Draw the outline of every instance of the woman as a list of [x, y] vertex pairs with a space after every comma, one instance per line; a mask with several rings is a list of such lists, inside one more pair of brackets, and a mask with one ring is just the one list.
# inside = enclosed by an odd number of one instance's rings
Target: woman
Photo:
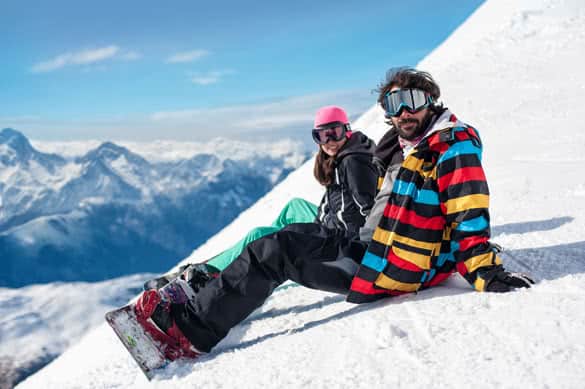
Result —
[[314, 167], [314, 176], [326, 189], [319, 206], [297, 197], [288, 202], [271, 226], [258, 227], [253, 229], [240, 241], [220, 254], [203, 263], [182, 266], [178, 271], [145, 283], [145, 289], [159, 289], [178, 276], [190, 280], [197, 278], [203, 283], [220, 272], [233, 262], [248, 244], [262, 237], [280, 230], [289, 224], [314, 222], [328, 228], [340, 230], [349, 235], [357, 235], [365, 222], [365, 218], [373, 205], [378, 173], [372, 161], [375, 143], [361, 132], [352, 132], [346, 112], [342, 108], [335, 106], [324, 106], [316, 113], [312, 135], [313, 139], [318, 146]]
[[[146, 290], [138, 299], [135, 306], [137, 320], [154, 338], [164, 345], [166, 357], [171, 360], [181, 357], [194, 357], [211, 348], [212, 344], [198, 344], [197, 348], [185, 336], [177, 324], [178, 320], [186, 327], [198, 326], [197, 311], [210, 309], [215, 312], [217, 307], [197, 307], [196, 295], [214, 294], [224, 287], [242, 289], [233, 291], [249, 301], [261, 301], [278, 285], [271, 283], [268, 291], [258, 286], [264, 283], [254, 278], [259, 275], [250, 271], [251, 253], [264, 248], [274, 251], [273, 240], [279, 239], [281, 229], [298, 232], [295, 240], [285, 243], [299, 245], [305, 250], [319, 250], [304, 244], [303, 236], [337, 237], [347, 241], [357, 241], [360, 229], [374, 202], [379, 174], [373, 162], [374, 142], [360, 132], [352, 132], [345, 110], [335, 106], [328, 106], [320, 109], [316, 114], [312, 135], [319, 148], [314, 164], [314, 177], [327, 189], [318, 207], [304, 200], [294, 199], [286, 206], [272, 226], [256, 228], [237, 244], [204, 264], [189, 265], [180, 273], [161, 278], [145, 285]], [[326, 272], [321, 270], [329, 263], [311, 264], [304, 268], [303, 274], [289, 278], [302, 280], [304, 285], [318, 287], [328, 284], [339, 285], [338, 277], [348, 272], [352, 274], [357, 270], [357, 264], [353, 262], [336, 261]], [[218, 320], [222, 321], [237, 322], [240, 316], [246, 317], [249, 308], [244, 304], [232, 308], [230, 301], [225, 301], [226, 306]], [[208, 339], [216, 339], [226, 334], [216, 333], [211, 328]], [[272, 270], [264, 266], [265, 271], [275, 274], [286, 269]], [[349, 250], [365, 248], [348, 245]], [[286, 251], [277, 250], [279, 255], [286, 255]], [[342, 285], [342, 289], [347, 290], [350, 285]], [[209, 288], [211, 284], [218, 287]]]

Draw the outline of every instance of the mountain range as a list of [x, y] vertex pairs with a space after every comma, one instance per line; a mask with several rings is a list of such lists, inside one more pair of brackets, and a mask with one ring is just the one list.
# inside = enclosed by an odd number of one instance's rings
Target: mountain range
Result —
[[108, 141], [80, 156], [68, 157], [36, 150], [22, 133], [13, 129], [5, 129], [0, 132], [0, 255], [3, 270], [0, 274], [0, 286], [14, 287], [56, 281], [98, 281], [138, 272], [163, 272], [193, 250], [268, 191], [310, 156], [299, 144], [292, 142], [271, 146], [270, 152], [264, 147], [253, 144], [247, 145], [253, 151], [243, 157], [235, 152], [220, 154], [194, 152], [191, 157], [165, 161], [150, 161], [124, 147]]

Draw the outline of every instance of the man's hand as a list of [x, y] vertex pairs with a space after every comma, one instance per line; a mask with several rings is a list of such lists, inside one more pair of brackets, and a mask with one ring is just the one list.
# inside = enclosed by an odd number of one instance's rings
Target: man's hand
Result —
[[480, 276], [486, 281], [485, 291], [492, 292], [508, 292], [517, 288], [529, 288], [536, 282], [529, 276], [522, 273], [514, 273], [506, 271], [502, 266], [495, 266], [480, 272]]

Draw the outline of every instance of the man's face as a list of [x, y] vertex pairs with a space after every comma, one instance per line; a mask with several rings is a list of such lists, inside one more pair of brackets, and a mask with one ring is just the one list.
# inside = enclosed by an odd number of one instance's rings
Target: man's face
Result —
[[[427, 123], [427, 118], [432, 114], [428, 108], [425, 108], [415, 113], [410, 113], [407, 109], [403, 109], [399, 116], [392, 117], [391, 120], [398, 133], [403, 139], [410, 140], [414, 139], [423, 133], [426, 128], [423, 128], [423, 123]], [[394, 86], [391, 90], [392, 92], [401, 88]]]

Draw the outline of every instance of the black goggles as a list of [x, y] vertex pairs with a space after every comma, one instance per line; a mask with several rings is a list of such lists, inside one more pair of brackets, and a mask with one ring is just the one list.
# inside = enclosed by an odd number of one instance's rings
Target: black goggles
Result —
[[398, 89], [387, 93], [384, 97], [385, 112], [386, 117], [395, 117], [400, 115], [404, 109], [411, 113], [415, 113], [429, 106], [433, 99], [423, 91], [418, 89]]
[[313, 139], [316, 143], [321, 145], [326, 143], [330, 140], [335, 141], [339, 141], [343, 139], [346, 135], [347, 129], [345, 124], [341, 123], [337, 123], [323, 127], [316, 128], [312, 130], [312, 135]]

